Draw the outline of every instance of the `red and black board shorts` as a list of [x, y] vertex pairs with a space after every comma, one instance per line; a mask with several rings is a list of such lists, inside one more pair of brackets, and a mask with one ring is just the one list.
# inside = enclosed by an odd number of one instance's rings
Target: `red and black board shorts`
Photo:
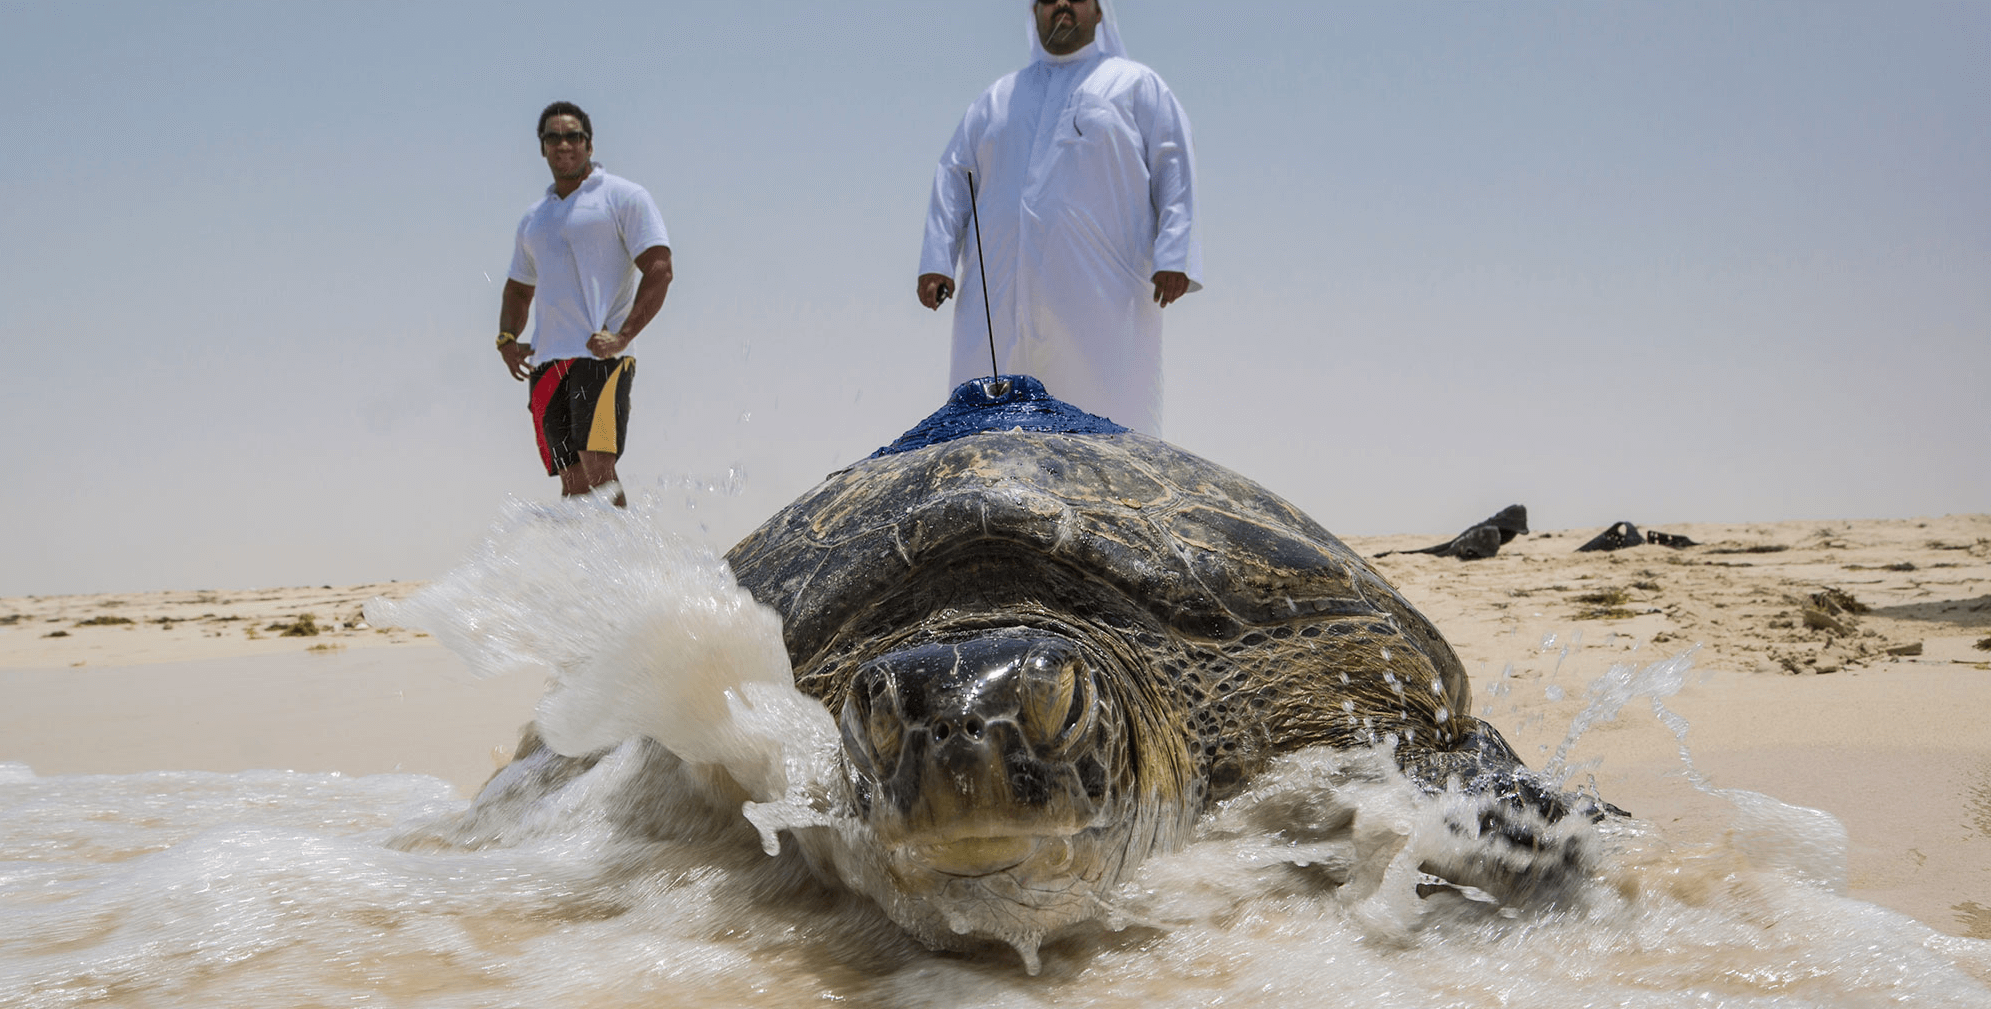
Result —
[[576, 464], [580, 450], [604, 452], [620, 457], [624, 445], [636, 359], [620, 357], [611, 359], [582, 358], [560, 359], [537, 366], [530, 376], [530, 407], [537, 435], [540, 454], [550, 476]]

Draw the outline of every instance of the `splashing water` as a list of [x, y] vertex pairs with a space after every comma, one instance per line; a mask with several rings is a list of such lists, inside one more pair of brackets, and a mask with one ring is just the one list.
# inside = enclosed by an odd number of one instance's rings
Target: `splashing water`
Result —
[[425, 629], [482, 675], [502, 675], [522, 668], [546, 671], [550, 686], [535, 710], [538, 733], [555, 752], [576, 758], [639, 736], [651, 738], [685, 761], [721, 767], [758, 800], [771, 801], [788, 792], [790, 754], [819, 752], [837, 739], [837, 729], [819, 703], [795, 690], [777, 615], [738, 587], [725, 563], [709, 546], [663, 531], [652, 504], [625, 511], [599, 494], [550, 506], [514, 503], [472, 560], [405, 601], [374, 600], [365, 609], [370, 623]]
[[834, 813], [838, 735], [822, 705], [792, 689], [775, 618], [740, 591], [713, 550], [663, 532], [652, 514], [586, 501], [513, 507], [470, 561], [406, 602], [369, 606], [368, 619], [428, 629], [481, 672], [542, 669], [550, 680], [537, 722], [557, 760], [512, 764], [469, 803], [431, 777], [251, 773], [40, 777], [21, 765], [0, 765], [0, 1006], [112, 1005], [681, 1006], [1019, 1006], [1358, 1005], [1380, 1007], [1984, 1006], [1991, 1003], [1991, 943], [1943, 935], [1905, 916], [1845, 897], [1845, 832], [1828, 816], [1704, 781], [1686, 753], [1686, 722], [1663, 706], [1685, 684], [1692, 653], [1598, 676], [1544, 772], [1567, 779], [1578, 739], [1642, 699], [1680, 743], [1682, 769], [1730, 823], [1715, 842], [1683, 844], [1635, 818], [1574, 825], [1601, 854], [1597, 868], [1550, 907], [1516, 907], [1426, 875], [1419, 867], [1480, 854], [1452, 824], [1472, 813], [1466, 796], [1420, 794], [1380, 753], [1313, 750], [1287, 756], [1205, 817], [1184, 849], [1151, 860], [1101, 907], [1101, 923], [1045, 942], [1035, 978], [1004, 948], [941, 955], [913, 943], [868, 901], [826, 881], [782, 831], [862, 829]]

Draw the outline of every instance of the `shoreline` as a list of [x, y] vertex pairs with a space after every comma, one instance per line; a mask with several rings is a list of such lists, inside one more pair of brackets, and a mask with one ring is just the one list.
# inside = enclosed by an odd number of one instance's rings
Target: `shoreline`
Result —
[[[1681, 550], [1649, 545], [1602, 553], [1575, 552], [1597, 529], [1523, 535], [1481, 561], [1400, 552], [1447, 541], [1449, 534], [1346, 538], [1436, 624], [1467, 666], [1478, 714], [1497, 726], [1532, 767], [1544, 766], [1594, 700], [1586, 691], [1615, 665], [1632, 674], [1691, 652], [1692, 667], [1664, 709], [1685, 719], [1690, 766], [1716, 790], [1745, 790], [1833, 814], [1847, 830], [1848, 892], [1953, 934], [1991, 939], [1991, 722], [1979, 714], [1991, 708], [1991, 516], [1661, 526], [1698, 544]], [[11, 702], [0, 716], [0, 762], [24, 763], [41, 775], [275, 769], [348, 774], [421, 773], [444, 778], [466, 797], [507, 757], [543, 685], [535, 674], [481, 680], [424, 633], [366, 626], [359, 609], [372, 596], [405, 597], [424, 583], [390, 582], [350, 586], [0, 598], [0, 685]], [[1706, 824], [1733, 822], [1696, 813], [1718, 798], [1690, 783], [1682, 743], [1642, 696], [1583, 732], [1567, 758], [1606, 798], [1663, 829], [1675, 845], [1711, 841]]]

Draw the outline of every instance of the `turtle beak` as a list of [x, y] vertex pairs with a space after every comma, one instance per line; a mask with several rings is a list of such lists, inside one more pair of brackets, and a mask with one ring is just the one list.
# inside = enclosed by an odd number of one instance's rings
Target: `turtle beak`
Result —
[[889, 653], [864, 664], [854, 678], [839, 721], [860, 811], [887, 844], [915, 847], [958, 870], [993, 871], [1029, 855], [1036, 837], [1067, 835], [1093, 824], [1105, 807], [1121, 732], [1081, 648], [1061, 636], [1011, 631], [955, 643], [922, 645]]

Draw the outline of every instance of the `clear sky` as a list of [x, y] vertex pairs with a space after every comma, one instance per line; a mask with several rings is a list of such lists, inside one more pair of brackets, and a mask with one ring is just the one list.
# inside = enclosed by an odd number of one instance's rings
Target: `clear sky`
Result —
[[[0, 160], [0, 323], [9, 342], [0, 595], [334, 583], [435, 577], [476, 544], [508, 495], [543, 501], [558, 491], [537, 467], [522, 393], [490, 347], [516, 220], [549, 181], [532, 134], [538, 108], [568, 98], [591, 111], [599, 160], [655, 194], [672, 234], [678, 281], [644, 337], [624, 479], [634, 491], [698, 499], [690, 518], [724, 546], [830, 471], [886, 443], [944, 400], [948, 325], [912, 297], [932, 165], [971, 99], [1026, 58], [1023, 0], [710, 3], [72, 3], [0, 4], [6, 157]], [[1451, 533], [1515, 501], [1540, 529], [1991, 511], [1991, 4], [1980, 2], [1388, 2], [1120, 0], [1118, 17], [1131, 54], [1170, 81], [1194, 125], [1207, 288], [1167, 310], [1165, 431], [1173, 441], [1260, 480], [1341, 534]], [[682, 491], [735, 474], [736, 494]]]

